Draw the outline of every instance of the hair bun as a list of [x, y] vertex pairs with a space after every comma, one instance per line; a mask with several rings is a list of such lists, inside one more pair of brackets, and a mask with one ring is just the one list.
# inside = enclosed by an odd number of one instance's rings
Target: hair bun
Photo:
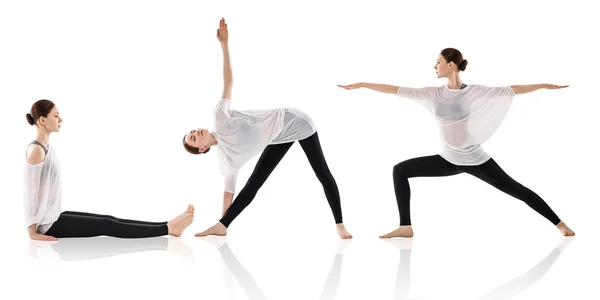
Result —
[[27, 113], [26, 116], [26, 118], [28, 122], [30, 125], [34, 125], [35, 123], [35, 121], [32, 115], [30, 114], [32, 113]]
[[469, 62], [465, 59], [464, 58], [462, 62], [461, 62], [459, 66], [459, 70], [464, 71], [465, 71], [468, 63]]

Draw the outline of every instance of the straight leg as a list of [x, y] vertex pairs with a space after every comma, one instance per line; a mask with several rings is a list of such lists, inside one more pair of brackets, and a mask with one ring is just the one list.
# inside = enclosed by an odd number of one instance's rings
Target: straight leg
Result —
[[231, 223], [252, 201], [255, 197], [258, 191], [275, 168], [293, 144], [293, 142], [281, 144], [270, 145], [266, 147], [258, 161], [253, 172], [245, 185], [223, 216], [220, 221], [225, 227], [229, 227]]
[[562, 221], [556, 214], [542, 198], [534, 192], [513, 179], [501, 169], [501, 167], [492, 159], [490, 159], [482, 165], [474, 167], [466, 166], [459, 167], [466, 172], [482, 180], [495, 187], [501, 191], [522, 201], [556, 226]]
[[84, 212], [69, 211], [65, 211], [64, 214], [76, 215], [93, 217], [108, 218], [112, 219], [119, 222], [126, 223], [136, 224], [153, 225], [158, 225], [167, 224], [167, 222], [166, 221], [162, 222], [149, 222], [145, 221], [133, 220], [117, 218], [113, 216], [107, 215], [96, 214]]
[[340, 195], [337, 184], [328, 166], [323, 153], [317, 133], [315, 132], [313, 135], [299, 142], [307, 157], [312, 168], [323, 187], [324, 192], [334, 217], [336, 224], [340, 224], [343, 223], [342, 212], [340, 200]]
[[106, 217], [101, 215], [98, 216], [81, 214], [76, 214], [70, 213], [62, 213], [57, 221], [51, 227], [46, 234], [58, 238], [71, 238], [90, 237], [103, 236], [103, 235], [121, 238], [143, 238], [167, 235], [169, 231], [167, 223], [155, 224], [140, 224], [120, 222], [118, 219], [111, 216]]

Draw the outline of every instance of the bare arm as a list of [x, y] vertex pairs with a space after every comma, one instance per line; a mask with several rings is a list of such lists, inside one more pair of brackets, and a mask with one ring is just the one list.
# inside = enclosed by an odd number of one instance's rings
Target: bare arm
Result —
[[382, 93], [394, 95], [417, 102], [429, 110], [433, 109], [433, 102], [437, 96], [438, 87], [433, 87], [433, 86], [417, 88], [392, 85], [386, 84], [381, 84], [361, 82], [345, 86], [337, 85], [347, 90], [351, 90], [361, 88], [365, 88]]
[[37, 224], [33, 224], [28, 227], [28, 233], [29, 235], [33, 240], [33, 236], [38, 233], [36, 231]]
[[568, 85], [563, 86], [548, 84], [535, 84], [531, 85], [512, 85], [511, 87], [516, 95], [521, 94], [529, 93], [540, 89], [560, 89], [568, 87]]
[[[45, 158], [45, 154], [41, 147], [36, 145], [32, 145], [28, 148], [27, 159], [26, 157], [28, 163], [33, 165], [38, 164], [43, 162]], [[36, 228], [38, 224], [32, 224], [27, 228], [29, 236], [32, 240], [49, 241], [57, 241], [57, 239], [51, 236], [44, 235], [37, 232]]]
[[222, 215], [226, 214], [225, 213], [229, 208], [233, 200], [234, 194], [235, 193], [224, 192], [223, 199]]
[[366, 88], [375, 91], [383, 93], [392, 94], [396, 94], [399, 87], [397, 86], [385, 84], [368, 83], [362, 82], [358, 82], [360, 83], [356, 83], [348, 85], [339, 85], [337, 86], [345, 89], [350, 90], [361, 88]]
[[38, 164], [44, 161], [45, 157], [45, 154], [43, 150], [40, 146], [36, 145], [29, 145], [28, 150], [27, 156], [26, 158], [28, 163], [34, 165]]
[[219, 28], [217, 31], [217, 39], [221, 42], [221, 46], [223, 54], [223, 73], [224, 85], [222, 98], [231, 99], [233, 79], [232, 74], [228, 44], [228, 33], [227, 24], [224, 19], [221, 19]]

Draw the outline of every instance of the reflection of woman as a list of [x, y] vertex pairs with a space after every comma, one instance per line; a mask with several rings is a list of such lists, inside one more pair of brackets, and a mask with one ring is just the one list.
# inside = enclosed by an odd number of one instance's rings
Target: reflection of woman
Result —
[[[193, 154], [207, 153], [212, 145], [217, 148], [223, 177], [225, 182], [225, 189], [223, 199], [223, 216], [216, 224], [203, 232], [197, 233], [196, 236], [219, 235], [226, 235], [228, 227], [235, 219], [251, 202], [267, 179], [293, 144], [298, 141], [323, 188], [335, 221], [338, 235], [343, 239], [353, 238], [345, 228], [343, 223], [340, 196], [336, 182], [327, 165], [321, 146], [316, 128], [309, 115], [300, 110], [292, 108], [279, 108], [263, 110], [239, 110], [231, 109], [232, 74], [229, 56], [227, 23], [222, 18], [217, 35], [222, 47], [224, 58], [224, 88], [222, 97], [217, 103], [214, 113], [214, 129], [211, 133], [204, 129], [193, 129], [184, 136], [183, 145], [186, 150]], [[244, 187], [233, 201], [238, 171], [247, 161], [262, 152], [253, 172]]]
[[381, 238], [402, 237], [413, 237], [410, 214], [410, 195], [409, 178], [421, 177], [449, 176], [463, 173], [467, 173], [477, 177], [504, 192], [521, 200], [555, 225], [566, 236], [574, 235], [573, 231], [565, 225], [542, 198], [507, 175], [489, 155], [480, 147], [496, 130], [503, 120], [515, 95], [527, 93], [543, 88], [558, 89], [566, 87], [546, 84], [489, 87], [481, 85], [467, 85], [461, 82], [459, 72], [466, 70], [467, 62], [457, 49], [448, 48], [441, 51], [435, 67], [438, 78], [447, 78], [447, 84], [440, 87], [413, 88], [371, 83], [358, 83], [340, 87], [347, 89], [365, 88], [384, 93], [392, 94], [415, 101], [424, 107], [434, 115], [439, 125], [442, 150], [441, 154], [410, 159], [397, 164], [393, 171], [394, 185], [400, 216], [400, 227]]
[[54, 150], [49, 144], [50, 133], [60, 131], [62, 120], [54, 103], [48, 100], [40, 100], [33, 104], [30, 112], [26, 116], [28, 123], [37, 127], [36, 139], [30, 143], [27, 149], [24, 170], [24, 197], [25, 215], [29, 234], [32, 240], [57, 240], [57, 238], [90, 237], [103, 235], [124, 238], [135, 238], [152, 237], [165, 235], [180, 236], [186, 227], [190, 225], [193, 219], [194, 208], [190, 205], [185, 212], [169, 222], [150, 222], [120, 219], [112, 216], [61, 210], [61, 177], [60, 164]]
[[[225, 243], [217, 247], [220, 254], [227, 268], [232, 274], [235, 279], [246, 293], [249, 299], [256, 300], [263, 299], [267, 299], [265, 295], [258, 286], [251, 273], [248, 272], [236, 257], [226, 242]], [[339, 250], [334, 259], [329, 273], [327, 277], [321, 293], [318, 299], [322, 300], [329, 299], [334, 299], [338, 291], [340, 284], [340, 280], [342, 271], [343, 255], [345, 244], [340, 244], [341, 252]], [[341, 243], [344, 243], [350, 240], [340, 240]]]

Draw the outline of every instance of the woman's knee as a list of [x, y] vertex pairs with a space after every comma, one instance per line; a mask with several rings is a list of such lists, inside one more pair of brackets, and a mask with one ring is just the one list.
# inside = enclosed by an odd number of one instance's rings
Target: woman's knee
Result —
[[408, 177], [408, 167], [406, 161], [404, 161], [397, 164], [393, 167], [393, 176], [396, 177]]
[[332, 174], [332, 173], [328, 171], [326, 172], [318, 173], [317, 176], [318, 180], [324, 185], [334, 185], [336, 184], [335, 179]]

